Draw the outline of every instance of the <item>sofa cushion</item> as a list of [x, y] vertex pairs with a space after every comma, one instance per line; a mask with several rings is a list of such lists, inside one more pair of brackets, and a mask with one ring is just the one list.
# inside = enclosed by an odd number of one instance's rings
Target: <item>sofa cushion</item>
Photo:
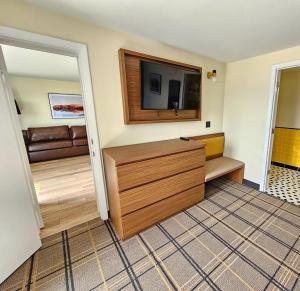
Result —
[[30, 144], [28, 147], [29, 152], [40, 151], [63, 148], [72, 147], [72, 141], [70, 140], [59, 140], [61, 141], [57, 141], [39, 142]]
[[51, 127], [46, 127], [28, 128], [27, 134], [30, 142], [42, 142], [46, 141], [63, 140], [70, 139], [69, 130], [68, 126], [53, 126]]
[[88, 146], [82, 146], [78, 147], [72, 146], [72, 147], [56, 149], [53, 149], [42, 151], [29, 152], [29, 158], [31, 163], [36, 162], [51, 160], [55, 159], [64, 158], [75, 156], [85, 155], [89, 154], [89, 151]]
[[85, 126], [71, 126], [70, 129], [70, 134], [72, 139], [76, 139], [85, 138], [87, 137], [86, 128]]
[[243, 162], [226, 157], [221, 157], [206, 161], [205, 166], [205, 182], [207, 182], [216, 178], [220, 177], [233, 171], [241, 168], [245, 165], [244, 164]]
[[75, 139], [72, 141], [74, 146], [79, 146], [88, 145], [88, 141], [87, 138], [77, 138], [79, 139]]

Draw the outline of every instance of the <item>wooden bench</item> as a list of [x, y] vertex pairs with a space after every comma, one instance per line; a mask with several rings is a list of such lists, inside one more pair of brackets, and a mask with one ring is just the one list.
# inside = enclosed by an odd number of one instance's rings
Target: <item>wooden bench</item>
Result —
[[245, 165], [243, 162], [227, 157], [223, 156], [225, 140], [224, 133], [218, 133], [214, 134], [190, 137], [192, 139], [200, 142], [200, 143], [205, 145], [206, 158], [205, 167], [205, 183], [219, 177], [225, 176], [229, 179], [241, 184], [243, 183], [244, 175], [244, 169]]

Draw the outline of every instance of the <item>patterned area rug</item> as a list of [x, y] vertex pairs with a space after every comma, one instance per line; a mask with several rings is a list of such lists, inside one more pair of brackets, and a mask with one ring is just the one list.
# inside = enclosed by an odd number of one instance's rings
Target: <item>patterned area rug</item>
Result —
[[269, 186], [267, 190], [267, 193], [274, 196], [287, 201], [296, 205], [300, 206], [300, 171], [298, 171], [273, 165], [272, 164], [269, 179]]
[[158, 224], [123, 242], [118, 239], [110, 222], [103, 222], [97, 219], [45, 239], [42, 248], [26, 262], [9, 278], [0, 286], [0, 290], [176, 290], [300, 290], [300, 208], [279, 199], [247, 187], [225, 180], [219, 179], [206, 186], [206, 200]]

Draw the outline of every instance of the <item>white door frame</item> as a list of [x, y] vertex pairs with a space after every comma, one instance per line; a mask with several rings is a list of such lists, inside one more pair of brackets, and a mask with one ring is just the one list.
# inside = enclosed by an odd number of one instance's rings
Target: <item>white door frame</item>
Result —
[[[78, 63], [85, 113], [88, 141], [95, 184], [96, 192], [97, 204], [100, 215], [100, 217], [104, 220], [108, 219], [108, 214], [103, 163], [100, 147], [93, 95], [89, 63], [87, 46], [84, 44], [46, 36], [21, 30], [3, 26], [0, 26], [0, 44], [5, 44], [28, 48], [54, 53], [76, 57], [78, 61]], [[33, 183], [29, 164], [25, 150], [24, 143], [19, 122], [16, 113], [13, 102], [10, 102], [11, 108], [11, 113], [14, 117], [14, 125], [16, 129], [21, 134], [17, 134], [17, 138], [20, 145], [22, 145], [23, 150], [19, 149], [26, 157], [24, 160], [24, 169], [26, 172], [31, 191], [34, 208], [37, 209], [36, 218], [39, 226], [42, 227], [43, 225], [37, 202], [37, 198]]]
[[276, 64], [272, 66], [271, 76], [268, 105], [267, 120], [265, 134], [264, 152], [263, 157], [262, 170], [260, 187], [260, 191], [264, 192], [267, 190], [268, 176], [268, 172], [271, 159], [272, 155], [272, 131], [276, 116], [277, 112], [277, 101], [278, 96], [277, 91], [277, 83], [279, 72], [283, 70], [296, 67], [300, 67], [300, 60], [297, 60], [285, 63]]

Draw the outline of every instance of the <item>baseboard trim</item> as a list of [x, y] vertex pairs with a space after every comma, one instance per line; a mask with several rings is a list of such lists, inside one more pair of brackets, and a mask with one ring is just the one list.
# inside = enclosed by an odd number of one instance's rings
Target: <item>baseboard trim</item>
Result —
[[287, 168], [292, 170], [299, 171], [299, 167], [289, 165], [276, 162], [271, 162], [272, 165], [280, 167]]
[[256, 183], [246, 179], [244, 179], [243, 182], [244, 185], [255, 189], [258, 190], [259, 190], [260, 186], [260, 185]]

